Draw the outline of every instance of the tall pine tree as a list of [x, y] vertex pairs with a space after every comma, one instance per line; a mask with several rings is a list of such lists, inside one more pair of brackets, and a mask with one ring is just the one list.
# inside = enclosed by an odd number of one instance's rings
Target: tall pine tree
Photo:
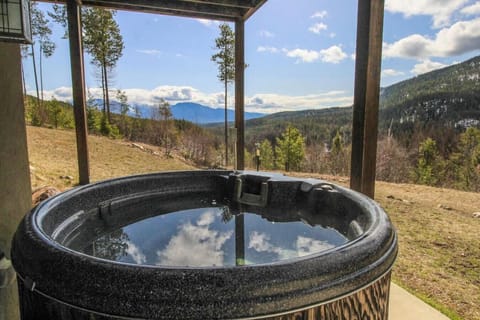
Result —
[[101, 72], [102, 86], [104, 98], [104, 113], [106, 112], [108, 122], [111, 122], [110, 111], [109, 88], [108, 84], [109, 80], [109, 74], [115, 67], [117, 62], [123, 54], [124, 45], [122, 36], [120, 32], [119, 26], [114, 19], [115, 11], [94, 7], [85, 9], [82, 15], [84, 32], [83, 41], [85, 49], [92, 57], [92, 64], [98, 67]]
[[220, 32], [219, 37], [215, 39], [215, 47], [218, 51], [210, 59], [218, 65], [218, 79], [224, 83], [224, 106], [225, 110], [224, 114], [225, 118], [224, 132], [225, 154], [225, 165], [228, 165], [228, 129], [227, 108], [228, 102], [227, 98], [228, 90], [228, 84], [234, 80], [235, 76], [235, 38], [234, 33], [228, 24], [224, 23], [219, 26]]
[[[103, 111], [106, 116], [106, 120], [110, 121], [110, 107], [108, 83], [111, 71], [115, 68], [116, 64], [122, 55], [124, 47], [123, 38], [120, 32], [119, 26], [114, 19], [115, 11], [96, 7], [88, 8], [83, 7], [82, 12], [83, 46], [92, 58], [92, 64], [100, 69], [103, 97]], [[65, 28], [64, 38], [68, 38], [67, 21], [67, 15], [65, 6], [53, 4], [53, 12], [49, 12], [49, 16], [56, 22]]]

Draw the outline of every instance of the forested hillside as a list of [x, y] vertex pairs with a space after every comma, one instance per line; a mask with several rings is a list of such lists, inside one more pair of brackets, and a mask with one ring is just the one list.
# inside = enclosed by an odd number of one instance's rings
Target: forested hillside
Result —
[[480, 55], [467, 61], [444, 68], [426, 73], [393, 85], [383, 89], [381, 93], [381, 104], [382, 108], [394, 107], [402, 104], [412, 99], [417, 99], [422, 96], [431, 97], [440, 94], [451, 93], [453, 97], [465, 94], [469, 95], [473, 94], [480, 95]]
[[[480, 56], [465, 62], [425, 74], [382, 89], [379, 125], [379, 139], [377, 157], [377, 179], [398, 182], [413, 182], [439, 186], [451, 186], [461, 189], [480, 191]], [[247, 121], [247, 130], [246, 134], [247, 148], [254, 150], [254, 144], [267, 140], [271, 143], [273, 152], [277, 144], [276, 140], [290, 123], [299, 130], [305, 139], [306, 154], [302, 170], [312, 172], [320, 172], [334, 174], [348, 174], [351, 138], [352, 107], [318, 110], [305, 110], [294, 112], [285, 112]]]

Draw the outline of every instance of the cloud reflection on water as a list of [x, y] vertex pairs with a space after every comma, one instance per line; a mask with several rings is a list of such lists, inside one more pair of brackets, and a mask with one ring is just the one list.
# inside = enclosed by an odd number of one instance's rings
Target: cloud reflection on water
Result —
[[127, 246], [126, 253], [134, 260], [136, 264], [141, 265], [146, 263], [146, 256], [142, 252], [134, 243], [130, 241], [126, 241]]
[[171, 238], [165, 249], [156, 251], [157, 259], [156, 265], [173, 266], [220, 266], [224, 264], [224, 252], [222, 248], [226, 241], [233, 235], [233, 231], [223, 232], [210, 229], [210, 225], [215, 221], [215, 216], [220, 214], [217, 210], [212, 210], [206, 212], [199, 217], [197, 221], [193, 223], [189, 221], [179, 226], [177, 234]]
[[260, 252], [266, 252], [278, 254], [280, 260], [304, 256], [326, 250], [334, 247], [334, 245], [325, 241], [318, 240], [311, 238], [302, 236], [298, 236], [294, 244], [288, 244], [284, 246], [277, 246], [271, 243], [271, 239], [270, 235], [256, 231], [252, 231], [249, 236], [249, 241], [248, 248]]

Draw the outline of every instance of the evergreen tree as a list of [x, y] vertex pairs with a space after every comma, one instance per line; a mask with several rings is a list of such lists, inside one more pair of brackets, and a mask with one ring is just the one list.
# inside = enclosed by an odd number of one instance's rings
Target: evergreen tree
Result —
[[276, 139], [276, 153], [278, 162], [284, 166], [285, 171], [295, 170], [299, 170], [302, 162], [305, 156], [305, 146], [304, 139], [298, 129], [290, 125], [288, 125], [284, 133], [282, 133], [281, 137]]
[[121, 90], [117, 90], [116, 97], [117, 100], [120, 104], [120, 124], [119, 122], [121, 133], [127, 138], [129, 138], [131, 133], [131, 128], [130, 124], [131, 120], [127, 115], [127, 114], [131, 107], [128, 103], [128, 98], [125, 92]]
[[52, 120], [54, 128], [58, 128], [60, 126], [64, 127], [64, 122], [63, 109], [59, 104], [53, 96], [52, 99], [49, 103], [49, 107], [50, 119]]
[[41, 10], [37, 8], [36, 3], [32, 3], [32, 34], [34, 38], [34, 45], [38, 40], [39, 52], [39, 60], [40, 82], [40, 86], [41, 100], [44, 101], [43, 92], [43, 61], [42, 57], [48, 58], [52, 56], [56, 48], [56, 44], [51, 40], [52, 31], [49, 26], [49, 21]]
[[[49, 21], [45, 16], [45, 15], [37, 6], [37, 2], [31, 2], [31, 25], [33, 41], [31, 45], [31, 51], [30, 55], [32, 56], [33, 68], [35, 80], [35, 84], [37, 95], [37, 107], [35, 108], [37, 113], [34, 117], [36, 125], [43, 125], [46, 121], [48, 117], [46, 109], [43, 102], [44, 99], [43, 94], [43, 61], [42, 57], [48, 58], [53, 54], [56, 47], [55, 43], [51, 41], [50, 37], [52, 32], [48, 25]], [[39, 53], [40, 89], [39, 87], [37, 71], [36, 55], [35, 50], [35, 45], [38, 45]], [[26, 48], [24, 56], [28, 55]]]
[[86, 107], [87, 122], [87, 126], [89, 133], [99, 133], [100, 131], [100, 119], [99, 115], [98, 106], [92, 94], [89, 91], [88, 95], [88, 99]]
[[[108, 87], [112, 72], [123, 53], [124, 46], [123, 39], [118, 25], [114, 19], [116, 11], [95, 7], [88, 8], [83, 7], [81, 12], [82, 20], [83, 45], [85, 50], [89, 53], [92, 58], [92, 64], [99, 68], [104, 100], [103, 105], [103, 112], [106, 113], [108, 123], [111, 119], [110, 110], [109, 91]], [[66, 6], [54, 4], [52, 7], [54, 11], [48, 13], [51, 18], [65, 28], [64, 38], [68, 37], [67, 19]]]
[[260, 145], [260, 164], [262, 168], [266, 170], [270, 170], [274, 169], [274, 155], [272, 145], [268, 139], [264, 139]]
[[234, 81], [235, 75], [235, 38], [234, 33], [229, 25], [224, 23], [219, 26], [220, 32], [220, 36], [215, 39], [215, 47], [218, 51], [210, 59], [218, 65], [218, 79], [224, 83], [224, 112], [225, 122], [224, 127], [225, 155], [225, 165], [228, 165], [228, 125], [227, 112], [228, 98], [227, 100], [228, 92], [228, 83]]
[[173, 121], [173, 116], [171, 111], [170, 104], [162, 98], [157, 105], [157, 114], [155, 118], [158, 122], [157, 144], [163, 146], [165, 149], [165, 155], [169, 156], [173, 147], [176, 142], [176, 138], [175, 129]]
[[460, 136], [459, 147], [459, 152], [452, 157], [457, 158], [457, 162], [460, 167], [458, 171], [459, 175], [457, 179], [462, 189], [473, 191], [480, 191], [480, 130], [476, 128], [470, 127]]
[[339, 130], [337, 130], [335, 135], [332, 140], [331, 147], [329, 155], [329, 161], [330, 173], [334, 175], [347, 175], [348, 171], [348, 159], [345, 148], [343, 139], [341, 135]]
[[115, 67], [117, 62], [123, 53], [124, 45], [122, 36], [118, 25], [114, 18], [116, 11], [93, 7], [84, 10], [82, 16], [84, 33], [83, 40], [84, 48], [92, 56], [92, 64], [98, 67], [101, 72], [102, 86], [104, 98], [104, 111], [107, 121], [111, 123], [109, 93], [109, 74]]
[[419, 151], [419, 155], [416, 169], [415, 170], [415, 179], [417, 183], [429, 185], [437, 185], [442, 174], [442, 164], [437, 147], [436, 143], [432, 138], [428, 138], [420, 144]]

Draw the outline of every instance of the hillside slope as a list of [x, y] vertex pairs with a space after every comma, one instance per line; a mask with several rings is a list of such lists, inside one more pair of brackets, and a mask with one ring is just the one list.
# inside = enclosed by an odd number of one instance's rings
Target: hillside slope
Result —
[[457, 95], [465, 94], [480, 93], [480, 56], [478, 56], [463, 62], [443, 68], [432, 71], [401, 82], [382, 89], [381, 94], [381, 104], [383, 108], [386, 108], [404, 103], [404, 102], [415, 98], [419, 96], [426, 96], [440, 94], [451, 93]]
[[[91, 182], [121, 176], [158, 171], [173, 170], [191, 170], [195, 168], [174, 153], [173, 157], [165, 157], [163, 152], [160, 148], [143, 144], [134, 144], [121, 140], [113, 140], [102, 136], [88, 135]], [[46, 185], [54, 186], [62, 190], [70, 187], [78, 182], [75, 134], [73, 130], [59, 130], [27, 126], [28, 149], [31, 169], [32, 188]], [[143, 151], [138, 146], [146, 146]]]

